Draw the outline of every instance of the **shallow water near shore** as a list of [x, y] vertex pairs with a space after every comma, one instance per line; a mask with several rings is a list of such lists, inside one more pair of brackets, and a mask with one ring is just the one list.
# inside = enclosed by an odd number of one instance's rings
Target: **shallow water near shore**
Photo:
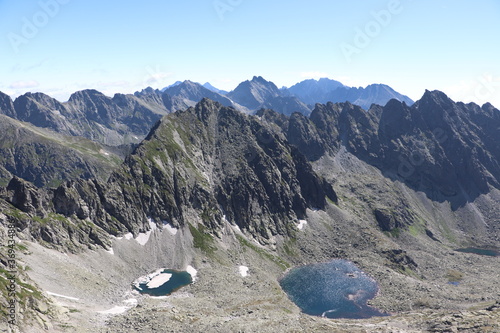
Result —
[[352, 263], [345, 260], [334, 260], [330, 262], [303, 266], [292, 269], [281, 279], [280, 284], [291, 300], [306, 314], [331, 318], [341, 318], [360, 319], [378, 316], [387, 316], [389, 315], [367, 305], [367, 301], [376, 296], [378, 289], [376, 281], [369, 277]]

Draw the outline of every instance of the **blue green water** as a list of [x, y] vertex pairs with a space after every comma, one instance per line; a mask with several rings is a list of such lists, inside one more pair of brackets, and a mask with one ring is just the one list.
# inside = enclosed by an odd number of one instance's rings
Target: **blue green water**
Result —
[[378, 286], [376, 282], [366, 275], [351, 262], [344, 260], [334, 260], [330, 262], [310, 265], [294, 268], [281, 279], [280, 284], [291, 300], [306, 314], [331, 318], [343, 318], [360, 319], [378, 316], [387, 316], [389, 315], [367, 305], [367, 301], [375, 297], [378, 291]]
[[150, 288], [147, 286], [147, 282], [143, 283], [139, 283], [138, 285], [134, 285], [134, 288], [143, 294], [147, 294], [153, 296], [166, 296], [179, 289], [184, 286], [191, 284], [193, 282], [192, 277], [188, 272], [183, 271], [179, 271], [168, 269], [166, 269], [161, 272], [171, 274], [172, 274], [171, 278], [166, 282], [162, 285], [157, 288]]
[[500, 256], [500, 251], [491, 249], [470, 248], [469, 248], [463, 248], [459, 249], [456, 249], [455, 251], [467, 253], [471, 253], [480, 255], [491, 256], [495, 257]]

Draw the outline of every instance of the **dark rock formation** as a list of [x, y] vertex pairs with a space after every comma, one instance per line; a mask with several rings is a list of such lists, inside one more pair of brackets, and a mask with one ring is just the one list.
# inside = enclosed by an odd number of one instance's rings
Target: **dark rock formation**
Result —
[[455, 208], [473, 200], [481, 193], [487, 193], [492, 186], [500, 189], [500, 168], [496, 156], [500, 156], [500, 129], [500, 112], [488, 103], [481, 107], [474, 104], [455, 103], [444, 94], [437, 91], [427, 91], [421, 99], [410, 107], [404, 102], [391, 100], [384, 107], [374, 106], [367, 111], [351, 103], [325, 104], [317, 104], [309, 119], [295, 115], [288, 119], [276, 116], [269, 111], [258, 113], [267, 121], [276, 124], [286, 133], [288, 141], [294, 144], [312, 161], [316, 160], [326, 152], [333, 155], [342, 146], [359, 158], [379, 168], [386, 176], [403, 182], [416, 190], [425, 192], [429, 198], [440, 201], [449, 200]]

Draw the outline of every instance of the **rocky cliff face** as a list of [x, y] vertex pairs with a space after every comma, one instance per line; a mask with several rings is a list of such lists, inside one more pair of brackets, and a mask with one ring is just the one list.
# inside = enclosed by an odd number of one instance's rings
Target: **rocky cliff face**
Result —
[[313, 207], [321, 208], [325, 206], [327, 196], [336, 201], [335, 193], [330, 186], [314, 173], [305, 158], [285, 141], [284, 137], [268, 128], [256, 118], [247, 116], [235, 110], [205, 99], [196, 106], [162, 119], [148, 137], [126, 161], [123, 167], [110, 178], [110, 190], [106, 197], [111, 207], [114, 202], [126, 202], [125, 209], [116, 209], [115, 216], [122, 222], [137, 220], [137, 211], [158, 221], [168, 221], [176, 225], [185, 225], [195, 209], [206, 225], [217, 229], [222, 217], [255, 235], [267, 239], [277, 234], [289, 234], [292, 227], [290, 223], [305, 215], [305, 209]]
[[[25, 184], [17, 177], [8, 184], [5, 200], [21, 211], [42, 220], [54, 213], [73, 221], [71, 225], [91, 221], [93, 225], [112, 234], [123, 232], [139, 233], [149, 229], [149, 219], [167, 222], [179, 228], [197, 219], [216, 233], [225, 218], [263, 242], [269, 242], [274, 236], [292, 234], [298, 219], [304, 218], [307, 208], [324, 208], [328, 198], [333, 201], [337, 201], [336, 194], [331, 186], [315, 173], [306, 158], [294, 147], [288, 144], [284, 136], [252, 116], [248, 116], [209, 100], [205, 99], [194, 107], [164, 117], [153, 129], [146, 139], [105, 182], [94, 180], [85, 181], [81, 180], [68, 182], [52, 190], [38, 190]], [[105, 244], [98, 238], [89, 236], [92, 243]], [[45, 203], [29, 201], [38, 195]], [[71, 238], [71, 232], [67, 233], [72, 242], [78, 243], [80, 238]]]
[[500, 123], [500, 112], [488, 103], [482, 107], [474, 104], [455, 103], [444, 94], [437, 91], [427, 91], [419, 102], [410, 107], [404, 102], [392, 100], [383, 107], [375, 106], [367, 111], [349, 103], [339, 103], [317, 104], [310, 117], [306, 118], [296, 114], [288, 119], [278, 117], [269, 111], [258, 113], [266, 119], [278, 125], [284, 130], [289, 141], [296, 145], [310, 160], [318, 160], [326, 151], [333, 155], [343, 145], [355, 156], [377, 167], [390, 178], [400, 180], [416, 190], [425, 192], [431, 199], [441, 201], [450, 201], [455, 208], [473, 200], [481, 193], [487, 193], [490, 187], [499, 188], [500, 169], [495, 157], [500, 155], [498, 142]]

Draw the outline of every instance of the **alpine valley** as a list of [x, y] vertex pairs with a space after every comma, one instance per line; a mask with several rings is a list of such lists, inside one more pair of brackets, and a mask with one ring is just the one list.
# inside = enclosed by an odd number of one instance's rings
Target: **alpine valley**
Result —
[[[307, 80], [285, 89], [257, 76], [228, 92], [190, 81], [178, 82], [161, 90], [147, 88], [134, 94], [117, 94], [111, 98], [93, 89], [76, 92], [64, 103], [41, 93], [27, 93], [14, 99], [0, 92], [0, 301], [2, 317], [0, 332], [492, 332], [500, 331], [500, 153], [500, 111], [492, 105], [455, 102], [439, 91], [427, 91], [415, 102], [386, 85], [376, 84], [357, 89], [329, 79]], [[367, 304], [388, 315], [363, 319], [332, 319], [304, 314], [280, 287], [280, 281], [292, 267], [330, 262], [336, 258], [349, 261], [378, 283], [378, 294]], [[190, 272], [193, 282], [165, 297], [154, 297], [136, 292], [133, 281], [161, 269]], [[16, 322], [8, 324], [12, 308]]]

